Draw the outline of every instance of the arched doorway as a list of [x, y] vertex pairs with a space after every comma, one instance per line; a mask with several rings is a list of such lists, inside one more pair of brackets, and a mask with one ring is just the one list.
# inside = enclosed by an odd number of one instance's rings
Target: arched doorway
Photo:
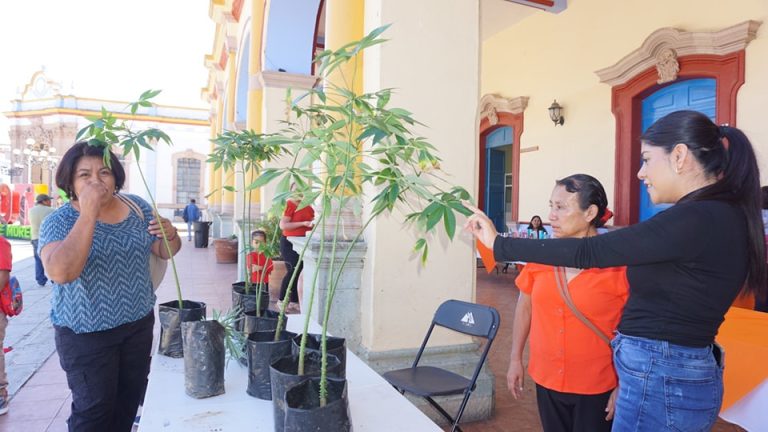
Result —
[[640, 165], [639, 148], [639, 137], [643, 129], [642, 103], [645, 98], [672, 83], [692, 79], [709, 78], [715, 80], [715, 119], [717, 123], [736, 124], [737, 91], [745, 81], [745, 49], [748, 43], [755, 38], [760, 22], [746, 21], [737, 25], [714, 32], [688, 32], [672, 28], [659, 29], [650, 35], [641, 46], [612, 66], [596, 71], [601, 81], [612, 86], [612, 109], [616, 123], [616, 146], [614, 204], [616, 225], [627, 225], [638, 222], [640, 215], [640, 185], [636, 175]]
[[507, 231], [508, 223], [517, 221], [518, 216], [520, 142], [523, 131], [523, 112], [527, 106], [528, 97], [520, 97], [509, 99], [493, 95], [486, 95], [480, 101], [479, 152], [477, 202], [480, 207], [491, 216], [499, 232]]
[[511, 190], [513, 182], [513, 174], [508, 171], [511, 167], [514, 156], [513, 151], [513, 127], [505, 126], [496, 129], [486, 136], [486, 153], [485, 157], [486, 171], [485, 198], [484, 206], [486, 213], [491, 219], [499, 232], [507, 232], [506, 222], [511, 220], [512, 198]]

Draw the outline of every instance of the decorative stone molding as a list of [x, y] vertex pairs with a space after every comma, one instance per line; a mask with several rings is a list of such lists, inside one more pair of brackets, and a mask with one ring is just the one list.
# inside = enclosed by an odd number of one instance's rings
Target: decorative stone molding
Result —
[[658, 83], [666, 83], [675, 80], [679, 71], [678, 58], [685, 56], [698, 54], [719, 55], [727, 55], [744, 49], [755, 38], [762, 21], [749, 20], [722, 30], [713, 32], [690, 32], [669, 27], [657, 30], [650, 35], [639, 48], [623, 58], [613, 66], [595, 71], [601, 82], [614, 86], [624, 84], [643, 71], [651, 67], [656, 67], [659, 75]]
[[658, 77], [657, 83], [660, 84], [671, 82], [677, 79], [678, 74], [680, 67], [677, 58], [676, 52], [670, 48], [666, 48], [659, 52], [656, 57], [657, 61], [656, 66]]
[[281, 88], [308, 89], [313, 88], [317, 83], [320, 78], [316, 76], [275, 71], [263, 71], [249, 77], [249, 90], [257, 90], [263, 88]]
[[487, 118], [491, 126], [498, 124], [498, 112], [504, 112], [514, 114], [521, 114], [526, 108], [528, 103], [529, 97], [506, 98], [493, 94], [487, 94], [480, 99], [480, 121]]

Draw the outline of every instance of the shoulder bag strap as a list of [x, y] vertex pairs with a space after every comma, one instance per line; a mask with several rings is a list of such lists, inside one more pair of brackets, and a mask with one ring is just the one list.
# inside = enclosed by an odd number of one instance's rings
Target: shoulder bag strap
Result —
[[568, 290], [566, 274], [564, 267], [555, 267], [555, 277], [558, 289], [558, 290], [564, 301], [573, 313], [578, 319], [595, 333], [598, 337], [609, 345], [611, 341], [609, 337], [607, 336], [599, 329], [585, 316], [579, 311], [573, 302]]
[[144, 220], [144, 216], [143, 212], [137, 204], [132, 200], [120, 194], [116, 194], [117, 198], [119, 199], [123, 202], [128, 206], [130, 210], [137, 214], [137, 215], [142, 221]]

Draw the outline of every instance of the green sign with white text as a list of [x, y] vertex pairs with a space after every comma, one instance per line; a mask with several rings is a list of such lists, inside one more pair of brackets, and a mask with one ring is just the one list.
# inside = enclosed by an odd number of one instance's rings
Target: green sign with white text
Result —
[[0, 230], [2, 231], [2, 235], [7, 238], [31, 240], [31, 226], [9, 225], [5, 224], [0, 226]]

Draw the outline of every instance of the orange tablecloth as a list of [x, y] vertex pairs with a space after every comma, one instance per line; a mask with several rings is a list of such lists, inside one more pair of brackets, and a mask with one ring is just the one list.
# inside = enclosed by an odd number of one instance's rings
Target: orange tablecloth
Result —
[[716, 341], [724, 347], [725, 355], [724, 384], [724, 398], [721, 410], [725, 410], [750, 392], [758, 385], [768, 378], [768, 314], [737, 307], [732, 307], [725, 316], [725, 322], [721, 325]]

